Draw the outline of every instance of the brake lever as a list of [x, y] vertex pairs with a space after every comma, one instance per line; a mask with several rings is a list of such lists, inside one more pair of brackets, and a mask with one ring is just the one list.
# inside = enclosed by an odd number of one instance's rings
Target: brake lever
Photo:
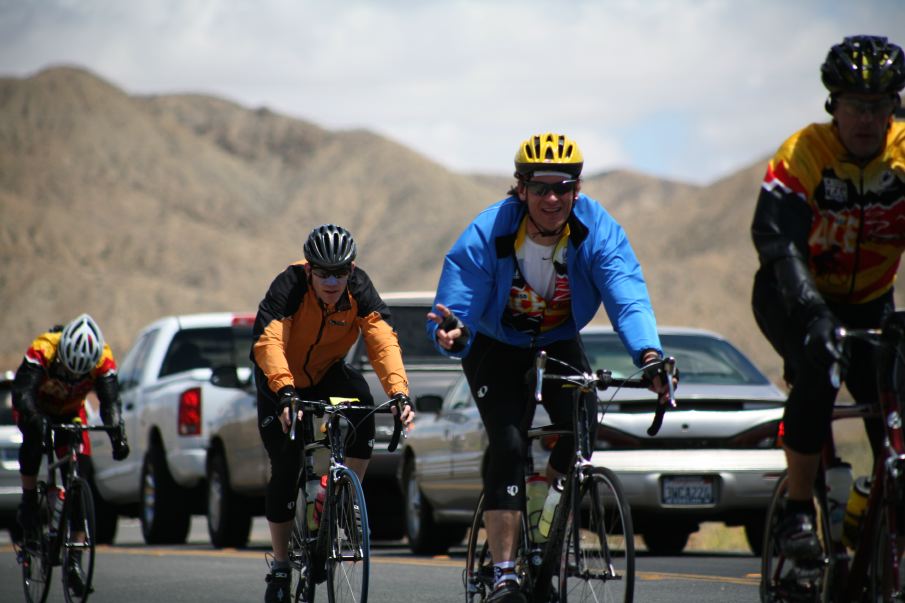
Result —
[[545, 370], [547, 355], [546, 351], [543, 350], [537, 353], [535, 364], [536, 376], [535, 393], [534, 397], [537, 402], [542, 402], [542, 392], [543, 378]]

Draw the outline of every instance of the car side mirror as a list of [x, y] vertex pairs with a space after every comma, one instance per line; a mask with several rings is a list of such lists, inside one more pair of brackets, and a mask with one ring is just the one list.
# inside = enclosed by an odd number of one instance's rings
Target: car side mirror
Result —
[[428, 394], [417, 397], [415, 405], [417, 412], [435, 413], [433, 414], [439, 413], [444, 399], [440, 396], [432, 394]]
[[251, 379], [251, 371], [246, 367], [238, 367], [229, 365], [214, 367], [211, 375], [210, 382], [215, 386], [227, 388], [244, 388], [250, 385]]

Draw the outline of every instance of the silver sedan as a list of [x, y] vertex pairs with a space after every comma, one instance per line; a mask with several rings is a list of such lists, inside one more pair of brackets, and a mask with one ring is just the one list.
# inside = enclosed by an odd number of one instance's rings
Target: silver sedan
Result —
[[[685, 328], [663, 328], [660, 333], [665, 352], [677, 358], [681, 374], [677, 409], [668, 412], [659, 434], [652, 438], [645, 433], [653, 417], [655, 394], [641, 390], [602, 391], [599, 396], [599, 426], [593, 462], [613, 469], [620, 477], [631, 506], [636, 533], [641, 534], [649, 551], [655, 554], [679, 554], [703, 520], [744, 526], [752, 552], [760, 552], [765, 510], [773, 487], [785, 464], [779, 433], [785, 397], [752, 362], [723, 337], [708, 331]], [[407, 439], [400, 476], [406, 502], [406, 522], [411, 548], [420, 553], [442, 551], [461, 540], [481, 491], [481, 464], [488, 440], [466, 382], [462, 376], [442, 401], [423, 400], [417, 427]], [[610, 369], [616, 377], [630, 376], [636, 371], [617, 336], [610, 328], [588, 327], [581, 334], [592, 367]], [[535, 467], [542, 469], [546, 456], [543, 443], [535, 443]], [[539, 409], [535, 424], [546, 422], [545, 412]]]

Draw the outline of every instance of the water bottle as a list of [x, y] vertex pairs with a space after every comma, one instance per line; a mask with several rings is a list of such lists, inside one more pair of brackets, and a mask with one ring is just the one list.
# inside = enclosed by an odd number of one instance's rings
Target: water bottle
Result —
[[307, 497], [314, 502], [308, 505], [306, 515], [310, 532], [318, 530], [322, 515], [328, 478], [327, 475], [323, 475], [319, 480], [309, 480], [306, 486]]
[[856, 479], [854, 483], [846, 505], [844, 518], [842, 539], [844, 544], [848, 547], [853, 549], [857, 543], [859, 534], [867, 506], [871, 483], [869, 478], [865, 476], [861, 476]]
[[50, 529], [52, 534], [55, 534], [59, 525], [65, 499], [65, 489], [62, 487], [48, 489], [49, 495], [48, 497], [52, 506], [52, 519]]
[[830, 523], [830, 534], [833, 541], [838, 542], [842, 540], [843, 528], [846, 507], [853, 481], [851, 464], [840, 462], [826, 469], [827, 503]]
[[540, 520], [548, 489], [547, 479], [543, 476], [535, 473], [526, 478], [526, 503], [527, 521], [531, 534], [532, 541], [538, 544], [542, 543], [546, 541], [546, 537], [541, 535], [539, 529]]
[[564, 487], [562, 477], [553, 483], [548, 492], [545, 500], [539, 524], [539, 532], [543, 538], [548, 538], [556, 508], [561, 498]]
[[306, 518], [309, 532], [313, 532], [317, 530], [319, 525], [319, 514], [316, 513], [316, 500], [321, 488], [320, 481], [320, 477], [313, 475], [307, 480], [305, 489], [306, 507]]

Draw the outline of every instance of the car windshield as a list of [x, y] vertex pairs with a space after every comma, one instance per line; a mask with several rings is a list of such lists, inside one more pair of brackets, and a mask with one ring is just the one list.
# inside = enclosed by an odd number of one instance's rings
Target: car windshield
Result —
[[249, 351], [252, 343], [252, 327], [244, 326], [184, 329], [175, 335], [170, 345], [160, 373], [161, 377], [180, 372], [200, 368], [212, 368], [224, 366], [250, 367]]
[[[726, 341], [703, 334], [661, 334], [660, 339], [666, 354], [676, 358], [682, 382], [730, 385], [761, 385], [769, 383], [768, 379], [738, 350]], [[591, 366], [595, 369], [606, 369], [612, 371], [614, 378], [624, 378], [634, 375], [637, 370], [617, 335], [613, 333], [584, 333], [582, 337]]]
[[434, 347], [426, 333], [425, 327], [427, 314], [431, 309], [431, 305], [427, 304], [422, 306], [390, 306], [392, 324], [397, 332], [404, 363], [421, 364], [443, 364], [458, 365], [460, 361], [440, 354]]

